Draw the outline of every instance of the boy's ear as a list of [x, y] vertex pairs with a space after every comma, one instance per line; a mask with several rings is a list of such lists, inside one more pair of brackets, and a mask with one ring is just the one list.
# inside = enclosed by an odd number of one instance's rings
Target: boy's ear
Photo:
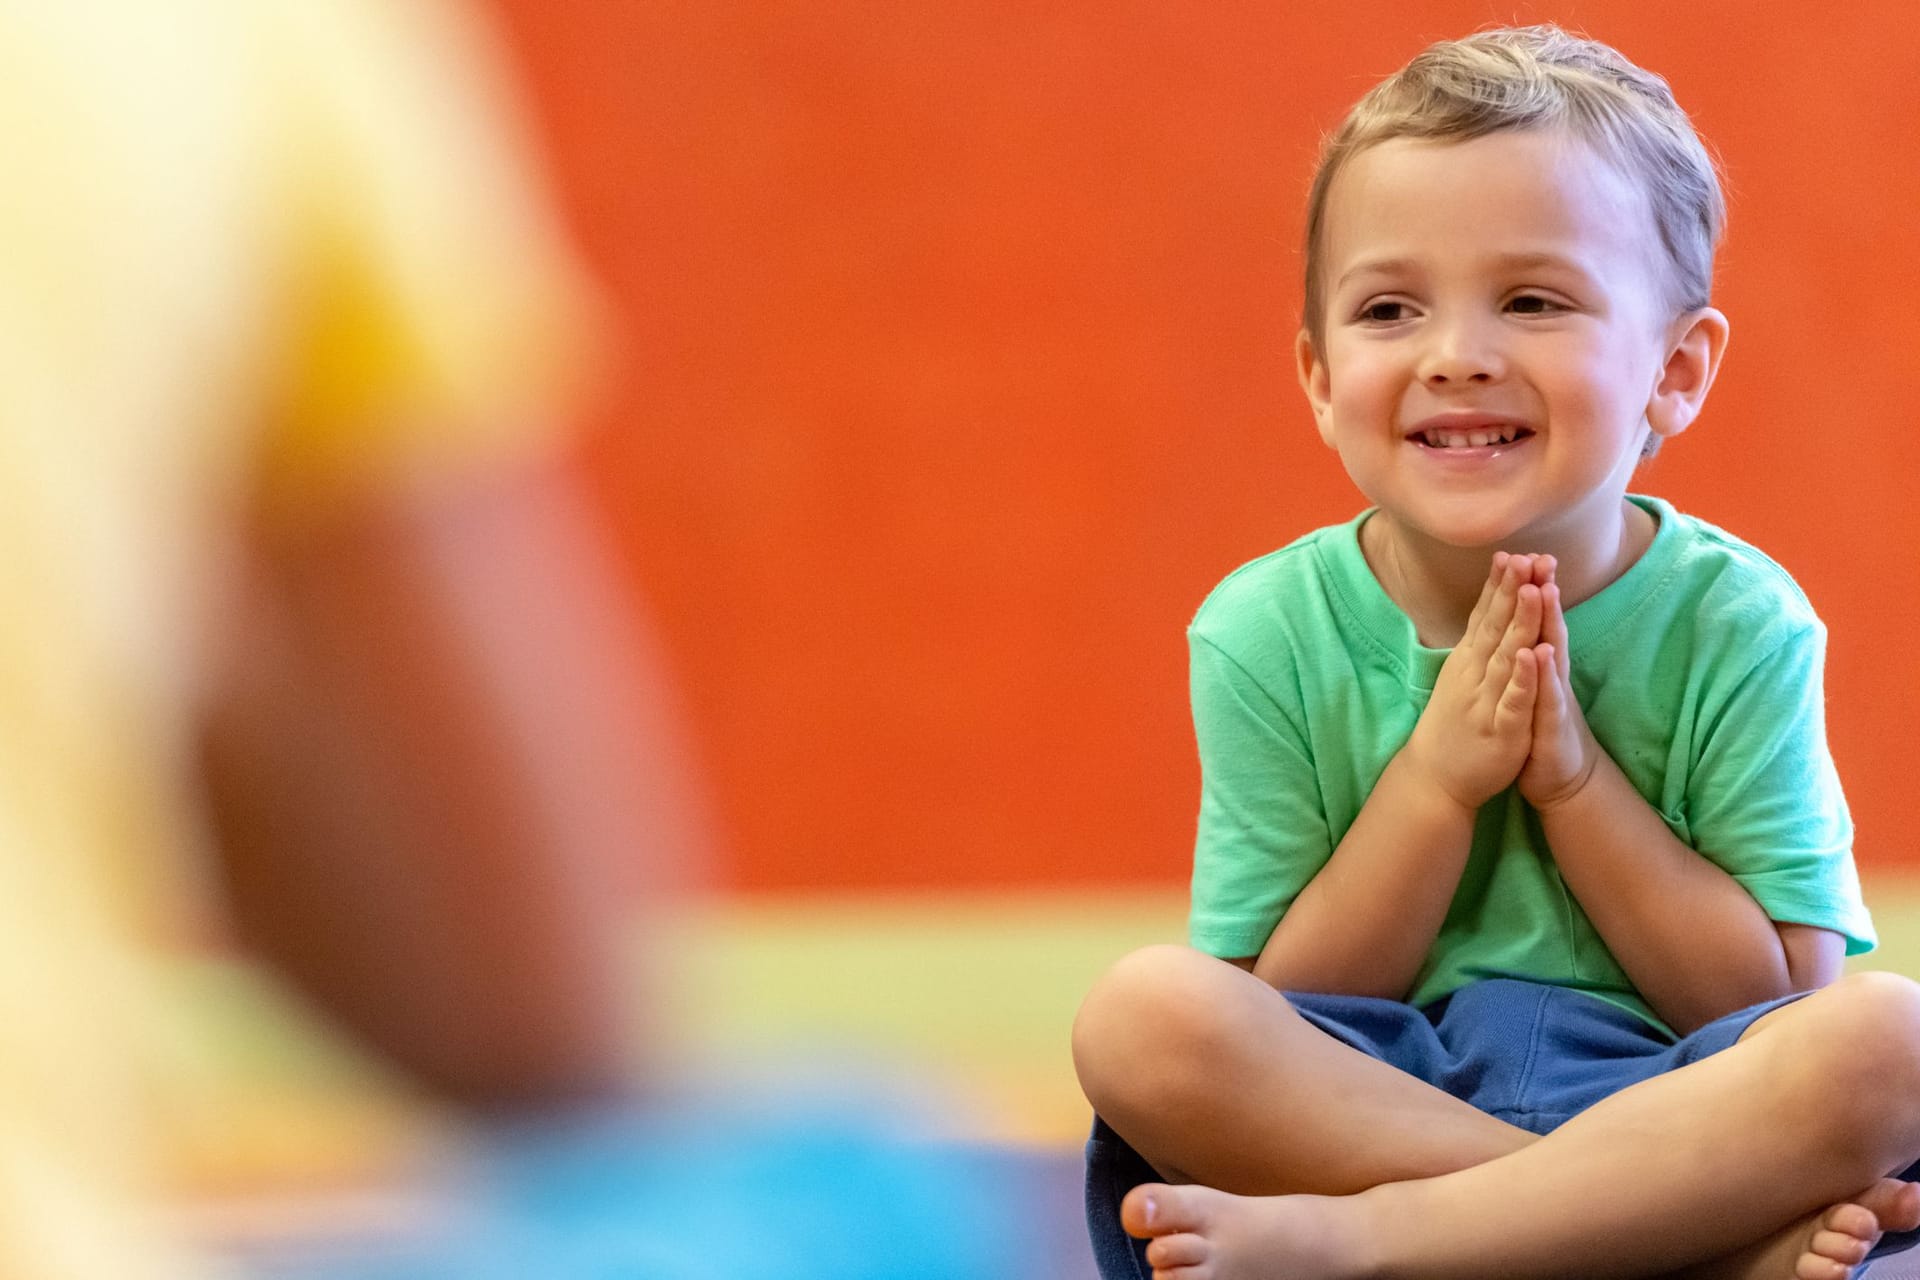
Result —
[[1720, 367], [1731, 331], [1725, 314], [1707, 306], [1678, 317], [1669, 333], [1669, 353], [1650, 396], [1645, 415], [1654, 435], [1663, 439], [1678, 435], [1697, 417]]
[[1335, 447], [1331, 426], [1330, 399], [1330, 380], [1326, 364], [1317, 351], [1310, 332], [1303, 327], [1296, 338], [1296, 358], [1299, 381], [1312, 409], [1320, 436], [1329, 447]]

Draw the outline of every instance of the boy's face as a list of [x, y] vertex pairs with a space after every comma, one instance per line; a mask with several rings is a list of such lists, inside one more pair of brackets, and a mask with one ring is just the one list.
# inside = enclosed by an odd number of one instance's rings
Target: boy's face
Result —
[[1552, 131], [1505, 131], [1462, 142], [1387, 141], [1354, 156], [1333, 181], [1324, 225], [1325, 337], [1320, 351], [1302, 334], [1300, 372], [1324, 439], [1338, 451], [1349, 474], [1397, 531], [1455, 546], [1577, 553], [1619, 536], [1623, 494], [1650, 428], [1669, 435], [1686, 426], [1655, 404], [1674, 338], [1674, 318], [1664, 300], [1661, 248], [1644, 193], [1587, 146]]

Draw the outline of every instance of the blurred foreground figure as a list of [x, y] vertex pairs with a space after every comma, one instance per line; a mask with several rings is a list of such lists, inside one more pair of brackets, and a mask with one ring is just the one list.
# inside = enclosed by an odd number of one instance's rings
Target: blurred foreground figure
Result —
[[649, 691], [632, 688], [633, 640], [596, 536], [556, 465], [556, 432], [587, 336], [579, 285], [502, 135], [485, 40], [438, 0], [0, 0], [0, 126], [9, 168], [0, 208], [0, 1277], [129, 1280], [205, 1273], [161, 1248], [154, 1198], [234, 1122], [165, 978], [173, 956], [226, 927], [412, 1077], [459, 1101], [524, 1107], [603, 1095], [630, 1078], [618, 862], [679, 855], [685, 838]]

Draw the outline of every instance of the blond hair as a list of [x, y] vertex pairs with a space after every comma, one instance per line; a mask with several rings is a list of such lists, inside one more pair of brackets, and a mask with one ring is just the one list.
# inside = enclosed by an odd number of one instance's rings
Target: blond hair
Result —
[[1561, 128], [1596, 148], [1645, 190], [1666, 258], [1670, 302], [1676, 315], [1708, 305], [1714, 253], [1725, 222], [1725, 205], [1715, 163], [1664, 79], [1635, 65], [1609, 46], [1548, 25], [1490, 30], [1429, 46], [1400, 71], [1365, 94], [1324, 144], [1309, 198], [1305, 253], [1305, 323], [1317, 350], [1324, 350], [1325, 304], [1321, 252], [1328, 193], [1337, 174], [1360, 151], [1394, 138], [1460, 142], [1502, 130]]

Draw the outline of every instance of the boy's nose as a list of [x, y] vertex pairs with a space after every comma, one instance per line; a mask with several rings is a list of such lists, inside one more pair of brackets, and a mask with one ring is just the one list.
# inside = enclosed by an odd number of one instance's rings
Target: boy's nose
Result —
[[1496, 381], [1504, 372], [1504, 361], [1492, 336], [1481, 326], [1464, 323], [1432, 326], [1429, 330], [1429, 340], [1422, 352], [1418, 373], [1422, 381], [1430, 385]]

